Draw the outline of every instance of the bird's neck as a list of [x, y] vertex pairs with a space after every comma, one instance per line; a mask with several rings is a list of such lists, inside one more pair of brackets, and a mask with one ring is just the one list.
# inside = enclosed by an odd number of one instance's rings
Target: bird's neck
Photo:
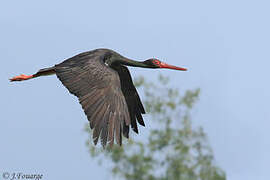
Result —
[[123, 65], [135, 67], [139, 67], [146, 68], [149, 66], [145, 64], [144, 65], [144, 61], [137, 61], [126, 58], [120, 58], [116, 61], [119, 63]]

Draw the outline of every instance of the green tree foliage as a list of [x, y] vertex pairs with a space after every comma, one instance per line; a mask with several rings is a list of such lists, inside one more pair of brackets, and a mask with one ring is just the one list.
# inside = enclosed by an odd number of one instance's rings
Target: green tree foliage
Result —
[[[190, 90], [181, 95], [177, 89], [173, 88], [168, 88], [168, 78], [164, 77], [160, 75], [158, 84], [147, 82], [141, 77], [135, 80], [135, 85], [143, 90], [142, 98], [148, 114], [145, 118], [146, 128], [141, 128], [145, 133], [137, 137], [124, 141], [122, 147], [115, 145], [112, 149], [108, 148], [104, 150], [100, 147], [95, 147], [88, 139], [87, 144], [91, 156], [102, 161], [111, 162], [113, 174], [120, 178], [128, 180], [225, 180], [225, 173], [215, 165], [212, 151], [207, 140], [206, 135], [201, 127], [193, 128], [191, 120], [191, 110], [199, 97], [200, 89]], [[91, 139], [91, 131], [87, 124], [86, 129]]]

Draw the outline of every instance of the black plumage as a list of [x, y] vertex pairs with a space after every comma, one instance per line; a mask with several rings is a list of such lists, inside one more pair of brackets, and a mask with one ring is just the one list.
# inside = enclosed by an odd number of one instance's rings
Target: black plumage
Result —
[[146, 114], [144, 108], [137, 91], [134, 85], [129, 71], [126, 66], [130, 66], [146, 68], [165, 68], [179, 70], [187, 70], [184, 68], [178, 67], [166, 64], [154, 58], [139, 62], [126, 58], [111, 50], [107, 49], [96, 49], [96, 50], [85, 52], [77, 55], [66, 60], [61, 63], [49, 68], [40, 69], [36, 74], [30, 75], [21, 75], [11, 78], [10, 81], [21, 81], [48, 75], [55, 74], [62, 83], [68, 90], [72, 94], [78, 97], [80, 103], [89, 121], [90, 127], [93, 131], [93, 138], [95, 145], [100, 138], [104, 148], [108, 142], [112, 146], [114, 143], [114, 138], [120, 146], [122, 143], [122, 135], [129, 139], [129, 128], [131, 127], [134, 132], [138, 133], [137, 121], [140, 125], [145, 126], [142, 114]]
[[55, 65], [55, 71], [58, 78], [69, 91], [71, 93], [78, 97], [79, 100], [90, 123], [91, 129], [94, 129], [93, 135], [94, 143], [96, 144], [100, 136], [103, 147], [109, 140], [112, 145], [115, 134], [117, 144], [121, 144], [121, 131], [125, 137], [129, 138], [129, 128], [130, 124], [134, 132], [138, 133], [137, 121], [144, 126], [142, 116], [145, 112], [144, 108], [135, 87], [134, 87], [128, 68], [122, 65], [111, 65], [111, 68], [105, 64], [104, 58], [111, 56], [116, 52], [105, 49], [96, 50], [87, 52], [75, 56], [59, 64]]

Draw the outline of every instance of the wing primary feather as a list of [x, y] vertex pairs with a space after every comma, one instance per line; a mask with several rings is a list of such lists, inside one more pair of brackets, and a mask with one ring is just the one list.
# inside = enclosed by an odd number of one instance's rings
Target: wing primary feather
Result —
[[128, 126], [124, 124], [123, 125], [123, 134], [128, 140], [129, 136], [129, 126]]
[[[139, 133], [138, 130], [137, 124], [136, 120], [135, 120], [131, 122], [131, 126], [134, 132], [136, 132], [138, 134]], [[135, 119], [135, 118], [134, 117], [134, 119]]]
[[103, 118], [106, 108], [106, 103], [104, 103], [102, 107], [100, 108], [102, 109], [97, 109], [94, 115], [93, 114], [93, 119], [97, 120], [95, 121], [99, 120], [99, 122], [95, 124], [94, 125], [94, 129], [93, 136], [94, 144], [96, 145], [98, 141], [102, 127], [104, 122], [103, 121], [102, 122]]
[[[122, 130], [121, 121], [120, 123], [120, 134], [119, 132], [120, 136], [120, 144], [119, 144], [121, 147], [122, 143]], [[124, 123], [123, 120], [122, 123]]]
[[132, 128], [134, 132], [138, 133], [137, 125], [136, 120], [135, 114], [134, 113], [134, 109], [131, 107], [130, 106], [129, 113], [130, 111], [131, 124], [131, 128]]
[[87, 116], [90, 123], [90, 127], [95, 127], [97, 123], [101, 121], [102, 119], [95, 118], [98, 116], [99, 117], [103, 114], [101, 113], [105, 113], [106, 108], [105, 104], [106, 104], [104, 100], [105, 98], [103, 97], [99, 99], [98, 100], [98, 101], [89, 108], [87, 109], [87, 113], [88, 115]]
[[114, 133], [115, 119], [115, 113], [111, 112], [110, 111], [109, 124], [109, 133], [108, 131], [109, 137], [107, 138], [109, 138], [108, 142], [111, 148], [113, 146], [114, 142]]
[[118, 143], [120, 146], [121, 142], [121, 138], [119, 137], [121, 137], [121, 133], [120, 129], [121, 127], [120, 123], [120, 119], [117, 118], [115, 124], [115, 133], [117, 145]]
[[141, 113], [137, 111], [136, 113], [136, 117], [139, 124], [143, 126], [145, 126]]
[[104, 149], [107, 143], [108, 131], [108, 126], [110, 114], [109, 109], [110, 109], [110, 105], [108, 105], [103, 117], [102, 124], [103, 124], [102, 127], [101, 138], [101, 142]]
[[136, 91], [134, 96], [135, 96], [137, 104], [139, 107], [141, 113], [144, 114], [146, 113], [143, 105], [137, 92], [135, 88], [135, 92]]

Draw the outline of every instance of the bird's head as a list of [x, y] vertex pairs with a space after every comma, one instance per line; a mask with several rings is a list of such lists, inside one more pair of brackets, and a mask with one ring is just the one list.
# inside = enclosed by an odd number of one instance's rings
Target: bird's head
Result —
[[157, 59], [153, 58], [149, 59], [143, 62], [145, 64], [149, 67], [147, 68], [161, 68], [172, 69], [176, 70], [187, 71], [187, 69], [185, 68], [175, 66], [167, 64]]

